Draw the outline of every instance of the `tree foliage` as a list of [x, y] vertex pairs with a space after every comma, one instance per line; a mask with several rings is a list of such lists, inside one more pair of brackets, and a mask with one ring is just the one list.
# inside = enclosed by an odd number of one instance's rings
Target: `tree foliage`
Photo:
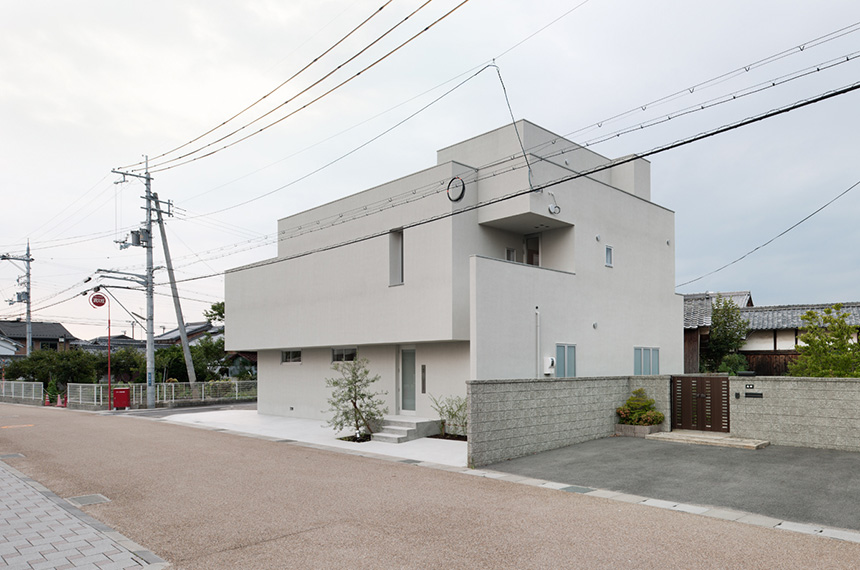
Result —
[[711, 323], [708, 342], [702, 354], [702, 367], [705, 371], [712, 372], [717, 371], [726, 356], [736, 352], [743, 346], [749, 330], [746, 320], [741, 316], [740, 309], [731, 299], [718, 296], [713, 305], [711, 319]]
[[326, 379], [326, 386], [331, 388], [331, 396], [327, 401], [330, 407], [328, 411], [333, 412], [333, 417], [327, 422], [336, 432], [349, 428], [356, 433], [372, 434], [382, 424], [383, 416], [388, 410], [380, 396], [387, 392], [372, 392], [372, 385], [380, 379], [379, 375], [370, 376], [369, 361], [365, 358], [359, 358], [353, 361], [337, 362], [331, 366], [341, 376]]
[[[205, 335], [190, 347], [196, 377], [198, 381], [204, 381], [217, 380], [227, 373], [226, 353], [224, 349], [224, 338], [212, 339], [210, 335]], [[180, 382], [188, 382], [188, 375], [183, 352], [181, 345], [177, 344], [155, 351], [155, 365], [156, 375], [160, 375], [163, 382], [172, 377]]]
[[789, 375], [794, 376], [819, 377], [860, 377], [860, 346], [855, 340], [857, 328], [847, 324], [849, 313], [842, 311], [842, 304], [836, 304], [831, 308], [827, 308], [821, 313], [809, 311], [802, 316], [804, 327], [798, 347], [799, 356], [797, 360], [789, 365]]
[[[140, 382], [144, 380], [146, 369], [146, 364], [145, 355], [139, 351], [131, 347], [125, 347], [116, 351], [111, 353], [111, 373], [112, 381], [116, 383], [129, 383]], [[96, 354], [96, 370], [99, 378], [106, 377], [108, 364], [107, 353]]]
[[14, 360], [6, 367], [6, 377], [10, 379], [21, 379], [32, 382], [41, 382], [47, 387], [52, 381], [59, 392], [63, 390], [68, 383], [95, 383], [97, 379], [97, 356], [82, 350], [73, 349], [65, 351], [42, 350], [34, 351], [26, 358]]
[[210, 309], [203, 311], [203, 314], [206, 319], [212, 323], [223, 324], [225, 317], [225, 305], [223, 301], [212, 303]]

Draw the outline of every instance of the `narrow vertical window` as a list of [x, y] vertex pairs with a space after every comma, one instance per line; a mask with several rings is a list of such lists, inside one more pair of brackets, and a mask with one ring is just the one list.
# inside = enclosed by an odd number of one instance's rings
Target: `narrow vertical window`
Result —
[[404, 283], [404, 259], [403, 236], [403, 230], [394, 230], [389, 233], [389, 248], [390, 286], [400, 285]]
[[514, 248], [506, 248], [506, 260], [508, 261], [515, 262], [517, 261], [516, 256], [516, 249]]
[[525, 237], [525, 251], [524, 260], [527, 265], [540, 266], [540, 234]]
[[576, 377], [576, 346], [571, 344], [556, 344], [556, 377], [563, 378], [571, 378]]
[[613, 267], [613, 250], [612, 246], [605, 246], [605, 263], [606, 267]]

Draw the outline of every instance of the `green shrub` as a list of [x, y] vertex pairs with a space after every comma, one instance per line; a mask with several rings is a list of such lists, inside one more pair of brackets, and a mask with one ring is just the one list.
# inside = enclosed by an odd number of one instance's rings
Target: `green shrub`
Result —
[[457, 396], [449, 396], [441, 400], [437, 400], [431, 393], [430, 397], [434, 411], [438, 414], [440, 418], [439, 423], [441, 436], [445, 436], [447, 434], [458, 435], [467, 436], [467, 426], [468, 422], [467, 413], [467, 402], [466, 398]]
[[733, 353], [725, 356], [722, 360], [716, 372], [727, 373], [732, 376], [736, 376], [738, 372], [745, 371], [748, 369], [747, 359], [744, 355], [737, 353]]
[[624, 405], [616, 409], [616, 413], [619, 418], [619, 423], [630, 425], [641, 425], [645, 426], [656, 425], [663, 423], [665, 419], [665, 415], [654, 408], [655, 401], [647, 397], [644, 388], [635, 389]]

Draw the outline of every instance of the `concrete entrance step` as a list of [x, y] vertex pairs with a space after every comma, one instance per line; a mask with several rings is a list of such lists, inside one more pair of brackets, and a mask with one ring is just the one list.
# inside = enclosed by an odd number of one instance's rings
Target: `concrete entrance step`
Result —
[[687, 430], [675, 430], [670, 432], [660, 432], [647, 435], [646, 439], [677, 443], [681, 443], [729, 447], [754, 450], [763, 448], [769, 445], [770, 441], [751, 439], [737, 438], [725, 433]]
[[372, 440], [387, 443], [402, 443], [410, 441], [439, 433], [438, 420], [408, 416], [385, 416], [382, 428], [377, 432], [372, 435]]

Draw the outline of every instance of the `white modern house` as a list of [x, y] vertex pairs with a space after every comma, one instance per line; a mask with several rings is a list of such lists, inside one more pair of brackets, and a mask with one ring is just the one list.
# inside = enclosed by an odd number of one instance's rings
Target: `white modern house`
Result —
[[381, 375], [380, 390], [386, 390], [389, 413], [433, 417], [430, 396], [466, 395], [466, 380], [680, 373], [683, 369], [683, 298], [674, 293], [674, 213], [650, 201], [650, 162], [640, 159], [586, 175], [580, 174], [609, 163], [608, 159], [524, 120], [439, 150], [436, 166], [278, 221], [278, 257], [228, 271], [226, 278], [226, 349], [258, 352], [259, 413], [325, 419], [329, 393], [323, 379], [333, 376], [332, 362], [367, 357], [372, 373]]

